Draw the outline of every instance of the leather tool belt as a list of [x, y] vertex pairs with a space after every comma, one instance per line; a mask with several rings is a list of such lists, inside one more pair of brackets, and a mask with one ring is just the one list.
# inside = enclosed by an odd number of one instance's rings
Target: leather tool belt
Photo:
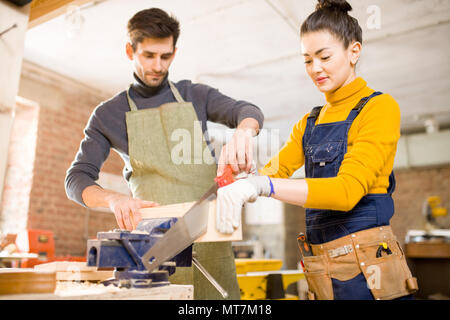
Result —
[[304, 257], [305, 274], [309, 287], [309, 299], [330, 300], [334, 299], [332, 280], [346, 281], [354, 278], [362, 272], [373, 297], [378, 300], [393, 299], [410, 294], [418, 290], [417, 279], [413, 277], [407, 265], [404, 253], [390, 226], [383, 226], [360, 231], [332, 241], [317, 245], [311, 245], [313, 256]]

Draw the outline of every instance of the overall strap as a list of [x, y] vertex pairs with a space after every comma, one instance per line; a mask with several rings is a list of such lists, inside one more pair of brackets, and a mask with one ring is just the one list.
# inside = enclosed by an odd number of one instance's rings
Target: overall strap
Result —
[[324, 106], [316, 106], [318, 107], [314, 107], [310, 113], [307, 119], [307, 123], [304, 134], [304, 139], [306, 138], [307, 140], [305, 141], [308, 141], [311, 134], [313, 128], [314, 128], [316, 120], [320, 113], [323, 107]]
[[321, 110], [324, 107], [322, 106], [316, 106], [318, 107], [314, 107], [310, 113], [308, 117], [308, 119], [313, 118], [315, 119], [320, 114]]
[[348, 116], [347, 121], [352, 121], [358, 116], [360, 112], [364, 107], [371, 98], [372, 100], [372, 98], [382, 94], [382, 92], [376, 91], [369, 96], [362, 98], [351, 111]]

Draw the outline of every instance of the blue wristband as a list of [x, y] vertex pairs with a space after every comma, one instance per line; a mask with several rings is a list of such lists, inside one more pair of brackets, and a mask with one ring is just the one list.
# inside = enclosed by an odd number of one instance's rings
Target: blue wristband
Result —
[[271, 191], [270, 189], [270, 193], [268, 197], [271, 197], [274, 193], [275, 195], [273, 184], [269, 176], [267, 176], [269, 180]]

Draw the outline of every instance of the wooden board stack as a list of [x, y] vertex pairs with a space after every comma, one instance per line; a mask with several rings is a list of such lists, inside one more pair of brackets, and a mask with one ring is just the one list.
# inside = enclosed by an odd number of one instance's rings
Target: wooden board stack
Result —
[[59, 261], [36, 265], [34, 268], [36, 271], [40, 271], [55, 272], [57, 281], [103, 281], [109, 278], [113, 277], [113, 270], [98, 270], [97, 267], [87, 267], [85, 262]]

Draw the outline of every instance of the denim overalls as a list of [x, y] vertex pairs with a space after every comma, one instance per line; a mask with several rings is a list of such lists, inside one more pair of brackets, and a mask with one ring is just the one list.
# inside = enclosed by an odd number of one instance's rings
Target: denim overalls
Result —
[[[330, 210], [306, 209], [306, 229], [307, 237], [311, 244], [320, 244], [334, 240], [362, 230], [388, 225], [394, 211], [394, 204], [391, 195], [395, 188], [395, 179], [393, 171], [389, 178], [390, 185], [386, 194], [370, 194], [363, 197], [353, 209], [347, 212]], [[360, 100], [358, 104], [352, 109], [345, 121], [314, 125], [322, 107], [314, 108], [308, 118], [303, 140], [303, 146], [305, 157], [305, 172], [307, 178], [319, 178], [336, 177], [347, 150], [348, 132], [354, 120], [369, 100], [374, 97], [381, 94], [381, 92], [374, 92], [373, 94]], [[361, 274], [354, 279], [340, 283], [333, 278], [333, 287], [335, 294], [335, 299], [372, 299], [364, 278]]]
[[[394, 204], [391, 196], [395, 186], [395, 179], [392, 171], [389, 179], [390, 183], [387, 194], [371, 194], [364, 196], [354, 208], [348, 212], [314, 209], [306, 209], [306, 227], [308, 240], [313, 244], [318, 244], [331, 241], [354, 232], [388, 224], [394, 212]], [[321, 124], [315, 125], [316, 117], [320, 114], [321, 107], [314, 108], [308, 118], [303, 140], [303, 146], [305, 157], [305, 172], [307, 178], [321, 178], [336, 177], [347, 149], [348, 132], [354, 120], [365, 105], [371, 98], [381, 94], [381, 92], [376, 92], [368, 97], [364, 98], [353, 108], [345, 121]]]

